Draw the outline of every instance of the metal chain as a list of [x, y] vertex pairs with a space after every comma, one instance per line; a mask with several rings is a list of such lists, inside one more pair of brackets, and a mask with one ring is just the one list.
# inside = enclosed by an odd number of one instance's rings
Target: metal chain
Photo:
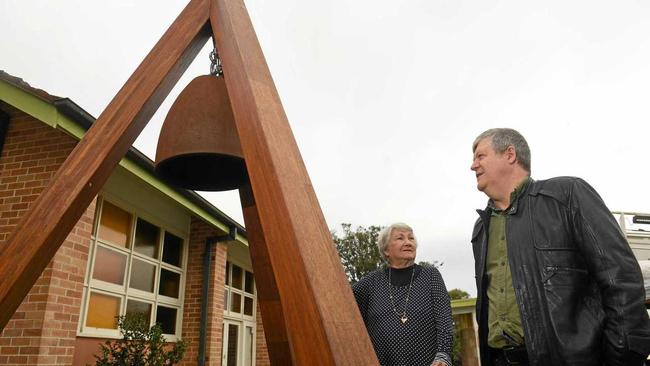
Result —
[[221, 64], [221, 60], [218, 53], [216, 48], [214, 48], [211, 52], [209, 56], [211, 62], [210, 69], [210, 74], [214, 76], [223, 76], [223, 69]]
[[389, 266], [388, 280], [390, 301], [394, 312], [398, 317], [403, 325], [408, 321], [407, 310], [409, 299], [411, 288], [413, 281], [415, 269], [415, 265], [414, 264], [412, 269], [411, 276], [402, 313], [400, 314], [397, 310], [397, 308], [394, 302], [394, 298], [392, 290], [393, 286], [391, 282], [391, 267]]

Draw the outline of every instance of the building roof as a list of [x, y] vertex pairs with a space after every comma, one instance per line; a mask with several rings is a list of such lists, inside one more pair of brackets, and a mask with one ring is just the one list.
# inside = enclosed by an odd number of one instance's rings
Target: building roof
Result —
[[[83, 130], [81, 134], [77, 133], [70, 133], [75, 137], [80, 139], [84, 132], [91, 127], [95, 120], [95, 118], [69, 98], [61, 97], [52, 95], [41, 89], [35, 88], [21, 78], [13, 76], [0, 69], [0, 82], [4, 82], [52, 106], [62, 115], [76, 124]], [[126, 154], [126, 158], [137, 166], [141, 170], [149, 174], [166, 186], [167, 190], [171, 190], [181, 196], [188, 200], [202, 210], [224, 224], [228, 228], [236, 227], [238, 232], [245, 241], [246, 232], [244, 227], [231, 218], [194, 191], [171, 186], [155, 173], [154, 162], [141, 152], [132, 146]], [[4, 100], [0, 100], [0, 109], [4, 110], [12, 116], [29, 111], [21, 111], [21, 109]]]
[[7, 73], [3, 70], [0, 70], [0, 79], [9, 83], [25, 91], [46, 101], [53, 102], [56, 100], [61, 98], [50, 94], [43, 90], [33, 87], [28, 83], [22, 79], [18, 77], [13, 76]]

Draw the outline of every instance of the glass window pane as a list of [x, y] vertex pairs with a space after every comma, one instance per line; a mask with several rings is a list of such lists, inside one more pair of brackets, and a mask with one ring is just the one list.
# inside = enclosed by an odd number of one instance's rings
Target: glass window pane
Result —
[[227, 366], [237, 366], [238, 346], [238, 332], [239, 326], [235, 324], [229, 324], [228, 329], [228, 338], [227, 361]]
[[134, 249], [137, 252], [153, 258], [158, 258], [158, 241], [160, 228], [138, 217], [137, 222]]
[[101, 217], [97, 236], [101, 239], [115, 245], [123, 247], [129, 247], [127, 245], [131, 230], [131, 214], [106, 201], [103, 201]]
[[124, 277], [126, 262], [127, 258], [125, 254], [120, 253], [114, 250], [108, 249], [98, 245], [96, 251], [95, 263], [92, 278], [103, 281], [119, 285], [124, 285]]
[[156, 322], [158, 325], [159, 323], [164, 334], [176, 334], [176, 323], [177, 309], [164, 306], [157, 306]]
[[249, 297], [244, 297], [244, 314], [249, 316], [253, 316], [253, 299]]
[[225, 282], [226, 286], [230, 286], [231, 284], [229, 276], [230, 263], [227, 260], [225, 268]]
[[245, 346], [244, 344], [245, 352], [245, 358], [244, 362], [245, 366], [253, 366], [253, 328], [249, 326], [246, 326], [245, 339]]
[[98, 293], [92, 292], [90, 296], [86, 321], [86, 326], [109, 329], [118, 329], [117, 318], [121, 303], [121, 298]]
[[134, 258], [132, 263], [130, 281], [130, 287], [140, 290], [152, 293], [154, 292], [156, 265]]
[[170, 271], [165, 269], [161, 269], [161, 275], [159, 289], [159, 294], [162, 295], [175, 298], [179, 298], [180, 278], [180, 274], [175, 272]]
[[245, 271], [245, 291], [248, 293], [253, 294], [254, 284], [254, 282], [253, 273], [249, 272], [250, 271]]
[[127, 302], [127, 307], [126, 314], [132, 313], [143, 314], [145, 318], [150, 323], [151, 319], [152, 304], [147, 303], [130, 299]]
[[230, 311], [238, 313], [241, 313], [241, 295], [236, 293], [232, 293], [232, 295], [231, 306]]
[[223, 308], [227, 310], [229, 308], [228, 303], [229, 305], [228, 300], [228, 290], [226, 290], [228, 289], [224, 290], [224, 306]]
[[234, 265], [232, 265], [232, 287], [239, 289], [242, 289], [243, 278], [242, 277], [243, 273], [242, 269], [238, 266]]
[[182, 259], [182, 239], [168, 232], [165, 232], [162, 261], [166, 263], [179, 267], [181, 267]]

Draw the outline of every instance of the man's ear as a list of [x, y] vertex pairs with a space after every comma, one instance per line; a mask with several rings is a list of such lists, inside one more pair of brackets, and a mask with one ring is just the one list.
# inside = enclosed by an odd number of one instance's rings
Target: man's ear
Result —
[[504, 153], [509, 163], [513, 164], [517, 162], [517, 154], [515, 148], [512, 146], [508, 146], [505, 151]]

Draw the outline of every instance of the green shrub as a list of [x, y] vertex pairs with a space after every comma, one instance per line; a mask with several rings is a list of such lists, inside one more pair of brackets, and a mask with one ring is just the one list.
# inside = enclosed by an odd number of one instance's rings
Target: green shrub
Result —
[[118, 317], [118, 323], [122, 339], [116, 340], [107, 340], [101, 347], [101, 356], [95, 355], [96, 360], [96, 366], [162, 366], [173, 365], [181, 361], [188, 345], [181, 340], [174, 344], [167, 344], [163, 336], [161, 327], [157, 324], [151, 327], [143, 314], [130, 313], [125, 316]]

